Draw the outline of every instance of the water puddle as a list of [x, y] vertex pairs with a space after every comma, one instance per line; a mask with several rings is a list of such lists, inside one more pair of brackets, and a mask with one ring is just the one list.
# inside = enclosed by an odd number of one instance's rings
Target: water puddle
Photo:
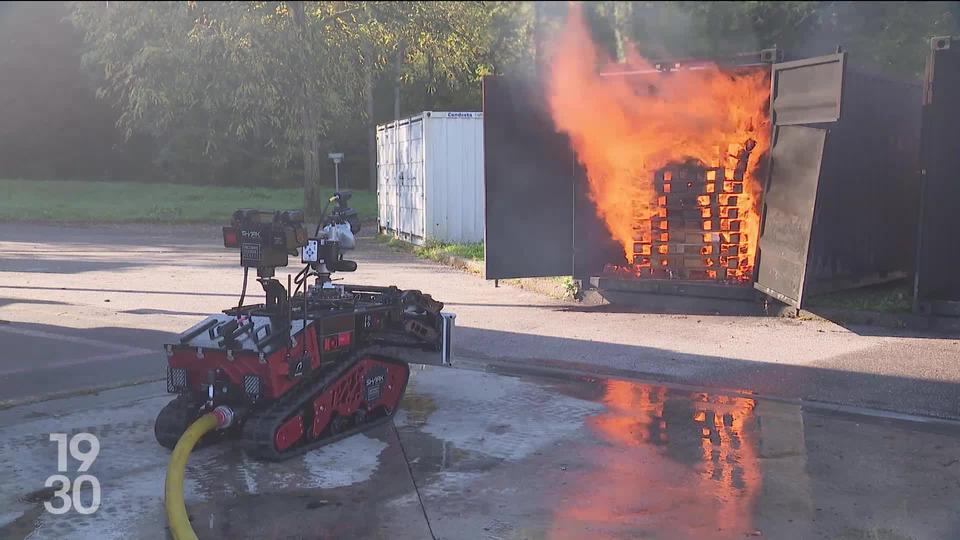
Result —
[[[581, 403], [596, 403], [602, 408], [582, 417], [581, 427], [558, 440], [543, 440], [535, 452], [503, 460], [478, 476], [450, 476], [449, 489], [440, 490], [443, 502], [462, 515], [499, 493], [495, 520], [473, 516], [485, 526], [474, 530], [470, 519], [459, 517], [459, 525], [475, 532], [498, 530], [528, 530], [531, 521], [543, 523], [534, 538], [612, 538], [715, 539], [755, 537], [792, 538], [937, 538], [960, 537], [950, 502], [960, 495], [960, 466], [956, 456], [960, 435], [957, 429], [887, 418], [805, 409], [798, 404], [754, 398], [746, 391], [727, 394], [672, 388], [626, 380], [579, 377], [522, 380], [550, 390], [550, 396], [530, 410], [516, 410], [483, 417], [483, 436], [496, 437], [558, 420], [560, 416], [541, 412], [552, 410], [582, 411]], [[436, 440], [424, 445], [436, 470], [443, 461], [444, 430], [432, 425]], [[453, 471], [471, 471], [460, 463], [486, 445], [458, 444]], [[441, 405], [436, 414], [449, 404], [441, 388], [433, 386], [429, 394]], [[508, 387], [518, 379], [502, 379]], [[470, 493], [486, 493], [485, 501]], [[516, 388], [532, 395], [537, 390]]]

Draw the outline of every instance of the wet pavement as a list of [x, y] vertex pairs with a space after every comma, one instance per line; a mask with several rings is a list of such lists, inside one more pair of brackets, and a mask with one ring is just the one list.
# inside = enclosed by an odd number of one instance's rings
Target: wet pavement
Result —
[[[463, 369], [415, 368], [406, 398], [394, 422], [279, 464], [254, 462], [229, 443], [195, 451], [187, 470], [187, 505], [200, 538], [272, 538], [613, 539], [636, 538], [689, 539], [947, 539], [960, 537], [960, 428], [956, 423], [834, 412], [781, 401], [661, 386], [620, 379], [538, 376]], [[160, 384], [154, 383], [0, 410], [0, 538], [165, 538], [162, 497], [164, 471], [170, 454], [153, 441], [153, 416], [168, 399]], [[44, 479], [57, 472], [57, 450], [49, 432], [93, 432], [100, 439], [100, 454], [88, 472], [98, 477], [102, 490], [102, 507], [93, 515], [46, 513], [42, 506]], [[68, 476], [76, 476], [77, 461], [70, 461]], [[78, 496], [90, 501], [88, 485]]]

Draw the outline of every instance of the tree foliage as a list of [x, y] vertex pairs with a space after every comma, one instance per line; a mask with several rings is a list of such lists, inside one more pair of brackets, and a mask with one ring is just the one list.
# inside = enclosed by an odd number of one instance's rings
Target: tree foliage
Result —
[[[69, 2], [70, 19], [85, 37], [84, 64], [97, 75], [100, 96], [116, 106], [124, 134], [149, 133], [156, 143], [155, 160], [171, 178], [207, 180], [212, 174], [254, 177], [294, 175], [305, 182], [307, 205], [314, 204], [326, 150], [346, 151], [348, 170], [366, 169], [373, 125], [394, 118], [398, 95], [401, 115], [432, 109], [480, 109], [480, 80], [485, 74], [515, 72], [534, 76], [549, 51], [543, 45], [556, 37], [569, 5], [564, 2], [449, 1], [431, 2], [287, 1], [283, 2]], [[650, 58], [711, 57], [777, 46], [794, 58], [829, 53], [839, 44], [849, 51], [852, 63], [905, 77], [916, 77], [921, 73], [929, 36], [959, 34], [957, 2], [841, 2], [837, 1], [653, 2], [600, 1], [583, 3], [594, 37], [621, 58], [628, 40]]]
[[616, 53], [622, 37], [636, 43], [641, 53], [653, 58], [712, 57], [779, 47], [790, 57], [798, 58], [831, 53], [839, 46], [851, 53], [850, 60], [858, 65], [902, 77], [916, 77], [921, 74], [930, 37], [958, 33], [958, 2], [877, 2], [809, 1], [772, 2], [766, 1], [719, 2], [630, 2], [603, 1], [588, 4], [588, 16], [597, 37], [603, 41], [612, 53]]
[[216, 155], [221, 148], [240, 141], [256, 143], [253, 150], [271, 156], [278, 164], [299, 158], [303, 163], [308, 207], [316, 207], [315, 189], [319, 175], [319, 142], [335, 126], [351, 118], [364, 116], [362, 96], [373, 90], [364, 86], [365, 71], [378, 78], [395, 64], [401, 83], [420, 78], [433, 89], [475, 79], [490, 12], [483, 3], [435, 2], [125, 2], [99, 3], [77, 2], [72, 4], [72, 21], [85, 34], [89, 50], [84, 57], [85, 63], [103, 72], [101, 95], [117, 102], [122, 112], [118, 125], [129, 134], [143, 130], [162, 138], [175, 133], [202, 147], [204, 155]]

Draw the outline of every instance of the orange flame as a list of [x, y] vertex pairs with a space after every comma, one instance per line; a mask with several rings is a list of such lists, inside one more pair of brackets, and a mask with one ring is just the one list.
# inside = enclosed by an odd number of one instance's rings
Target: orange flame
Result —
[[[752, 271], [759, 228], [760, 161], [770, 147], [769, 106], [769, 69], [753, 67], [729, 71], [710, 63], [666, 73], [656, 72], [651, 64], [628, 47], [629, 64], [617, 64], [593, 44], [579, 8], [573, 5], [563, 33], [555, 45], [547, 85], [549, 105], [556, 128], [569, 136], [574, 149], [587, 174], [590, 197], [615, 240], [622, 244], [627, 261], [635, 263], [634, 242], [650, 235], [651, 229], [669, 231], [666, 221], [653, 228], [651, 219], [658, 215], [658, 205], [665, 206], [665, 196], [657, 191], [654, 174], [668, 165], [695, 162], [706, 168], [723, 168], [724, 174], [718, 178], [713, 170], [706, 174], [707, 190], [703, 199], [737, 191], [733, 176], [740, 153], [751, 139], [755, 144], [747, 162], [742, 191], [735, 198], [740, 236], [735, 251], [739, 254], [732, 264], [742, 274]], [[721, 242], [718, 226], [703, 229]], [[613, 75], [626, 70], [648, 72], [640, 75]]]

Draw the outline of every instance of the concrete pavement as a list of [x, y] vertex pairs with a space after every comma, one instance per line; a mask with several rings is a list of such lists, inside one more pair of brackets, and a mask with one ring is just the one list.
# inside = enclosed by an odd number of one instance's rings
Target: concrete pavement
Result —
[[[954, 336], [916, 335], [866, 327], [845, 328], [828, 322], [749, 317], [661, 315], [620, 312], [603, 307], [585, 307], [510, 287], [494, 288], [492, 282], [362, 240], [353, 257], [361, 263], [358, 272], [341, 276], [353, 283], [390, 284], [428, 291], [458, 314], [457, 353], [462, 357], [494, 362], [572, 366], [599, 373], [640, 375], [647, 378], [782, 397], [865, 406], [904, 412], [960, 417], [960, 341]], [[164, 364], [159, 345], [207, 313], [225, 308], [237, 300], [242, 277], [235, 252], [221, 248], [218, 227], [160, 226], [66, 227], [1, 223], [0, 238], [0, 402], [18, 402], [51, 394], [164, 376]], [[262, 296], [253, 284], [252, 297]]]
[[[921, 423], [830, 412], [789, 403], [651, 385], [623, 379], [522, 377], [453, 368], [414, 369], [406, 398], [394, 422], [279, 464], [252, 461], [228, 441], [194, 452], [187, 470], [186, 502], [200, 539], [268, 538], [533, 539], [737, 539], [759, 537], [782, 539], [946, 539], [960, 536], [955, 502], [960, 493], [960, 428], [954, 423]], [[0, 538], [165, 539], [162, 501], [163, 479], [168, 453], [154, 442], [151, 431], [154, 415], [168, 398], [159, 383], [0, 410], [0, 474]], [[57, 472], [57, 445], [49, 440], [50, 432], [91, 433], [98, 437], [101, 451], [87, 473], [99, 478], [102, 505], [95, 513], [54, 515], [43, 510], [43, 480]], [[78, 497], [92, 502], [92, 487], [86, 484]], [[69, 460], [67, 475], [73, 479], [78, 461]]]
[[[898, 540], [959, 537], [960, 525], [953, 504], [960, 493], [960, 430], [956, 422], [897, 417], [873, 410], [821, 407], [819, 402], [957, 417], [960, 343], [953, 337], [892, 334], [868, 328], [844, 328], [824, 322], [740, 317], [666, 316], [588, 308], [489, 282], [367, 242], [353, 257], [361, 263], [351, 282], [392, 284], [429, 291], [459, 315], [456, 352], [462, 369], [416, 368], [396, 421], [280, 464], [256, 463], [229, 442], [197, 451], [188, 466], [186, 492], [191, 519], [201, 538], [684, 539], [809, 538]], [[162, 383], [130, 384], [164, 375], [160, 345], [201, 317], [236, 302], [241, 276], [234, 253], [219, 247], [217, 228], [132, 226], [79, 228], [0, 224], [0, 401], [0, 530], [0, 538], [166, 538], [161, 496], [168, 453], [152, 439], [153, 418], [167, 400]], [[88, 473], [98, 478], [102, 500], [96, 513], [53, 515], [44, 509], [46, 478], [58, 472], [57, 446], [50, 433], [92, 433], [101, 449]], [[82, 504], [92, 504], [93, 487], [87, 482], [76, 493]], [[664, 385], [597, 373], [628, 375], [679, 384]], [[64, 474], [75, 480], [79, 461], [69, 458]]]

